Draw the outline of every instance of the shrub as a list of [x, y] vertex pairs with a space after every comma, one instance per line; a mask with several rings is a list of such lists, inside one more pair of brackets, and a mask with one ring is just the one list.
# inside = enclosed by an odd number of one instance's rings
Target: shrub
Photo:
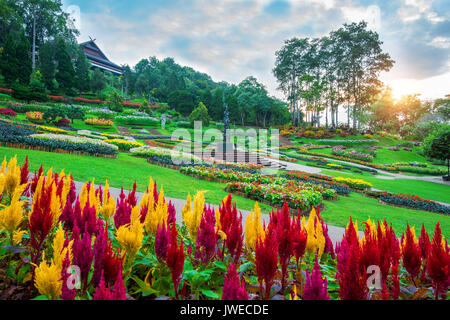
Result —
[[0, 115], [3, 116], [12, 117], [16, 117], [17, 115], [17, 113], [11, 109], [7, 108], [1, 108], [0, 111]]
[[115, 119], [116, 122], [125, 125], [131, 125], [152, 126], [157, 126], [161, 123], [156, 119], [152, 117], [147, 117], [127, 116], [117, 116]]
[[70, 125], [70, 120], [65, 118], [62, 118], [58, 120], [57, 125], [58, 126], [66, 126]]
[[43, 120], [43, 112], [31, 111], [30, 111], [26, 113], [26, 115], [27, 119], [31, 122], [42, 122]]

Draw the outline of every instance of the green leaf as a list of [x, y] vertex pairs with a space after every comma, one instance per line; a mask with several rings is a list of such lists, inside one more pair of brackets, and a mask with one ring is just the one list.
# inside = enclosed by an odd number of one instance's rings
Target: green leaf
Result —
[[204, 295], [209, 298], [216, 299], [220, 298], [218, 297], [220, 296], [216, 293], [210, 290], [201, 290], [200, 292]]
[[221, 270], [226, 272], [227, 271], [227, 267], [224, 265], [223, 261], [216, 261], [212, 264]]
[[241, 273], [246, 272], [252, 267], [253, 263], [252, 262], [248, 262], [243, 264], [239, 267], [239, 271], [237, 272]]
[[48, 299], [45, 295], [42, 295], [38, 296], [34, 298], [30, 299], [33, 300], [48, 300]]

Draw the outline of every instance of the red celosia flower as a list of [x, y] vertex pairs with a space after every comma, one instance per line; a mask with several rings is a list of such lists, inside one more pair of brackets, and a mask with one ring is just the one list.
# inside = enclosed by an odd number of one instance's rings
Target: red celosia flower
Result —
[[399, 272], [400, 249], [399, 243], [397, 238], [396, 238], [394, 233], [393, 240], [394, 245], [393, 248], [392, 275], [392, 287], [391, 291], [393, 300], [397, 300], [399, 297], [400, 293]]
[[[234, 263], [237, 264], [241, 255], [244, 237], [242, 226], [242, 214], [238, 215], [236, 206], [236, 202], [232, 204], [232, 198], [229, 194], [226, 200], [222, 202], [222, 206], [219, 206], [220, 220], [221, 229], [226, 235], [225, 246], [230, 254], [233, 258]], [[223, 257], [224, 250], [222, 254]]]
[[361, 257], [360, 257], [362, 272], [366, 272], [369, 266], [380, 266], [380, 254], [379, 243], [376, 235], [371, 232], [370, 226], [366, 222], [365, 225], [364, 234], [365, 232], [364, 241], [361, 247]]
[[135, 207], [137, 203], [137, 200], [135, 195], [136, 193], [137, 184], [136, 186], [136, 180], [135, 180], [132, 191], [128, 194], [127, 199], [128, 204], [129, 204], [133, 207]]
[[69, 279], [70, 275], [68, 272], [68, 268], [69, 268], [71, 264], [70, 261], [69, 254], [68, 251], [65, 258], [63, 261], [61, 274], [62, 286], [62, 291], [61, 298], [64, 300], [74, 300], [77, 294], [76, 290], [75, 288], [69, 289], [67, 285], [67, 280]]
[[428, 254], [431, 246], [431, 242], [427, 232], [426, 233], [425, 227], [423, 222], [421, 230], [421, 234], [419, 238], [419, 244], [421, 251], [421, 255], [422, 259], [427, 259]]
[[277, 210], [277, 213], [272, 212], [271, 217], [271, 223], [275, 224], [276, 236], [277, 244], [278, 248], [277, 248], [279, 259], [281, 265], [282, 277], [282, 290], [285, 286], [285, 282], [287, 271], [287, 267], [289, 263], [290, 259], [293, 254], [294, 238], [294, 233], [292, 228], [292, 224], [290, 216], [290, 210], [285, 199], [284, 205], [281, 210]]
[[50, 206], [51, 204], [51, 190], [52, 186], [50, 185], [47, 189], [44, 187], [40, 195], [33, 204], [32, 210], [30, 214], [29, 222], [30, 238], [30, 246], [36, 251], [32, 255], [32, 262], [36, 264], [38, 257], [39, 259], [41, 249], [44, 242], [53, 226], [53, 217]]
[[359, 245], [359, 241], [351, 218], [349, 225], [345, 232], [343, 239], [338, 249], [337, 260], [337, 272], [336, 277], [339, 283], [340, 288], [339, 291], [339, 295], [342, 300], [365, 300], [367, 297], [366, 270], [362, 270], [361, 265], [361, 249]]
[[431, 244], [430, 250], [427, 261], [427, 273], [431, 280], [435, 291], [435, 298], [438, 299], [440, 293], [444, 298], [445, 297], [449, 287], [450, 283], [450, 254], [448, 246], [446, 243], [443, 245], [440, 225], [439, 221], [436, 225], [434, 235]]
[[298, 211], [297, 213], [297, 217], [294, 221], [294, 227], [293, 225], [294, 231], [293, 248], [293, 252], [296, 259], [297, 266], [298, 268], [299, 262], [299, 261], [303, 256], [305, 252], [306, 248], [308, 233], [302, 228], [301, 217]]
[[171, 201], [169, 201], [168, 206], [168, 224], [170, 225], [176, 223], [176, 209], [174, 205], [173, 205]]
[[73, 264], [76, 265], [80, 268], [80, 281], [81, 279], [83, 294], [87, 288], [89, 272], [93, 261], [94, 253], [92, 249], [92, 240], [90, 235], [85, 231], [81, 240], [79, 238], [75, 238], [72, 246], [73, 260]]
[[120, 228], [119, 227], [130, 223], [131, 219], [131, 215], [132, 207], [129, 202], [125, 199], [125, 195], [122, 187], [120, 195], [118, 200], [117, 198], [117, 205], [116, 212], [114, 216], [114, 221], [116, 229]]
[[415, 242], [413, 234], [410, 228], [408, 222], [405, 237], [405, 241], [402, 248], [402, 253], [403, 265], [410, 275], [413, 281], [420, 272], [421, 262], [421, 251], [419, 245]]
[[157, 257], [160, 262], [165, 261], [167, 256], [167, 252], [169, 244], [169, 229], [165, 227], [167, 226], [166, 225], [164, 221], [161, 227], [158, 226], [155, 238], [155, 253]]
[[123, 282], [121, 271], [117, 278], [112, 291], [110, 286], [106, 287], [105, 282], [103, 275], [102, 276], [99, 285], [96, 290], [93, 296], [93, 300], [127, 300], [126, 293], [126, 289]]
[[265, 299], [270, 299], [270, 292], [272, 285], [277, 269], [278, 262], [277, 255], [278, 257], [276, 238], [275, 232], [271, 224], [269, 224], [268, 231], [263, 242], [261, 239], [257, 240], [255, 252], [255, 263], [259, 284], [260, 282], [261, 295], [262, 297], [262, 285], [263, 279], [266, 286], [265, 295]]
[[227, 273], [224, 278], [223, 292], [222, 296], [222, 300], [248, 300], [248, 294], [245, 289], [245, 283], [243, 279], [241, 285], [238, 275], [235, 268], [234, 264], [230, 264], [228, 268]]
[[196, 245], [194, 256], [194, 260], [201, 261], [206, 266], [213, 258], [216, 252], [216, 245], [215, 222], [215, 218], [214, 209], [208, 208], [207, 209], [205, 205], [204, 210], [204, 214], [201, 220], [199, 229], [197, 234]]
[[316, 256], [315, 263], [311, 275], [307, 269], [306, 276], [306, 280], [304, 288], [303, 296], [303, 300], [329, 300], [327, 289], [327, 279], [325, 278], [322, 279], [322, 274], [321, 274], [317, 253]]
[[[21, 168], [21, 179], [20, 184], [24, 184], [28, 182], [29, 178], [29, 168], [28, 170], [29, 165], [28, 161], [28, 157], [27, 155], [24, 163]], [[29, 184], [24, 192], [24, 195], [29, 195], [29, 189], [30, 187]]]
[[328, 231], [328, 225], [324, 223], [323, 219], [319, 216], [321, 224], [322, 224], [323, 235], [325, 239], [324, 253], [328, 253], [331, 257], [333, 259], [335, 258], [335, 254], [333, 244], [329, 236]]
[[184, 262], [185, 258], [183, 244], [182, 240], [180, 240], [180, 245], [178, 245], [177, 240], [177, 231], [176, 226], [177, 225], [173, 224], [171, 230], [170, 241], [167, 253], [166, 263], [169, 268], [171, 272], [172, 278], [174, 285], [174, 290], [176, 299], [178, 299], [178, 286], [181, 279], [181, 275], [184, 267]]

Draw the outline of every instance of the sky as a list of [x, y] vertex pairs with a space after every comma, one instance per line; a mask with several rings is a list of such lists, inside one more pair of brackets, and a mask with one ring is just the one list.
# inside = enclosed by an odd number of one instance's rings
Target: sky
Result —
[[278, 84], [272, 72], [275, 61], [275, 52], [281, 48], [285, 40], [295, 37], [319, 37], [339, 28], [345, 23], [367, 21], [369, 28], [379, 33], [383, 48], [395, 61], [394, 67], [387, 73], [381, 74], [381, 80], [391, 87], [395, 98], [411, 93], [419, 93], [423, 99], [436, 99], [450, 93], [450, 0], [210, 0], [63, 0], [64, 7], [76, 20], [75, 24], [80, 31], [79, 42], [85, 41], [92, 37], [111, 61], [120, 64], [128, 64], [132, 67], [143, 58], [154, 56], [160, 59], [171, 57], [178, 63], [209, 74], [215, 81], [224, 81], [237, 84], [251, 74], [265, 85], [271, 95], [283, 98], [283, 93], [277, 89]]

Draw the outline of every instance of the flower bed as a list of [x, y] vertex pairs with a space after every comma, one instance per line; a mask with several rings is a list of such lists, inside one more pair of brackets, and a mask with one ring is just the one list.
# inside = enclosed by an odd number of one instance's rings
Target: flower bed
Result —
[[450, 214], [450, 206], [445, 206], [438, 203], [434, 201], [422, 198], [418, 196], [406, 194], [391, 193], [386, 191], [367, 191], [366, 194], [371, 197], [377, 198], [383, 202], [388, 204], [400, 206], [410, 208], [433, 212], [445, 214]]
[[19, 135], [20, 134], [12, 135], [2, 135], [0, 131], [0, 141], [6, 146], [14, 147], [27, 146], [27, 148], [53, 152], [53, 151], [60, 152], [63, 150], [66, 152], [82, 153], [90, 155], [116, 155], [118, 150], [117, 146], [105, 143], [100, 140], [71, 136], [50, 134], [36, 134], [28, 135], [29, 131]]
[[284, 177], [290, 180], [296, 180], [302, 182], [306, 182], [321, 185], [326, 188], [330, 189], [334, 189], [338, 194], [343, 195], [347, 195], [351, 193], [351, 188], [347, 185], [343, 183], [336, 182], [331, 179], [327, 177], [322, 178], [318, 175], [309, 175], [311, 174], [295, 171], [288, 171], [280, 177]]
[[232, 193], [243, 193], [247, 197], [254, 200], [266, 202], [272, 206], [281, 207], [286, 199], [289, 207], [295, 210], [303, 211], [320, 204], [323, 199], [323, 192], [328, 198], [333, 199], [335, 196], [335, 190], [327, 191], [320, 186], [308, 186], [292, 181], [287, 181], [284, 185], [272, 184], [259, 184], [256, 182], [251, 183], [243, 182], [231, 182], [227, 184], [226, 190]]
[[16, 117], [17, 115], [17, 113], [13, 110], [9, 108], [0, 108], [0, 116], [12, 117]]
[[381, 165], [369, 162], [351, 158], [330, 154], [324, 154], [310, 151], [305, 148], [295, 148], [297, 153], [311, 155], [319, 157], [323, 157], [328, 158], [340, 160], [348, 162], [351, 162], [359, 164], [377, 169], [393, 172], [398, 172], [398, 168], [388, 165]]
[[98, 119], [95, 118], [85, 119], [85, 124], [90, 125], [97, 127], [112, 127], [114, 124], [114, 122], [110, 120]]
[[373, 185], [361, 179], [356, 179], [345, 177], [334, 177], [333, 180], [342, 183], [344, 183], [349, 186], [355, 189], [360, 190], [366, 190], [371, 188], [372, 186]]
[[152, 117], [126, 116], [118, 116], [114, 118], [116, 122], [125, 125], [134, 125], [151, 126], [155, 126], [160, 124], [160, 121], [157, 119]]
[[368, 162], [372, 162], [374, 157], [372, 155], [363, 153], [353, 150], [344, 150], [342, 146], [337, 146], [332, 148], [332, 154], [341, 157], [349, 158], [363, 161]]
[[64, 129], [47, 126], [39, 126], [38, 129], [41, 132], [49, 133], [60, 134], [68, 134], [69, 132], [65, 130]]
[[129, 151], [130, 149], [144, 146], [143, 144], [139, 142], [122, 139], [106, 139], [108, 140], [103, 140], [107, 143], [109, 143], [115, 145], [119, 147], [119, 150], [125, 151]]
[[[14, 157], [7, 164], [4, 160], [0, 170], [1, 181], [6, 181], [0, 192], [0, 201], [4, 209], [0, 210], [0, 246], [5, 249], [0, 258], [1, 266], [10, 266], [3, 276], [4, 299], [65, 300], [136, 300], [140, 299], [189, 300], [219, 299], [228, 300], [290, 299], [294, 300], [445, 299], [448, 288], [450, 249], [437, 222], [432, 240], [423, 226], [419, 238], [408, 225], [400, 241], [387, 221], [376, 224], [369, 219], [364, 225], [364, 237], [357, 234], [357, 226], [351, 219], [338, 246], [334, 246], [328, 234], [328, 228], [318, 210], [311, 210], [308, 218], [290, 216], [287, 202], [271, 214], [267, 223], [263, 223], [258, 204], [244, 222], [230, 194], [216, 211], [205, 205], [204, 191], [196, 193], [192, 207], [190, 195], [182, 211], [182, 220], [177, 221], [175, 208], [151, 179], [140, 203], [136, 197], [136, 184], [128, 196], [122, 191], [117, 202], [111, 197], [109, 186], [95, 187], [92, 182], [85, 183], [79, 194], [70, 175], [39, 171], [34, 177], [29, 174], [27, 162], [20, 166]], [[379, 264], [382, 288], [368, 288], [366, 281], [368, 269]], [[72, 266], [78, 266], [77, 287], [69, 286]], [[33, 199], [32, 207], [28, 207], [22, 195], [28, 200]]]

